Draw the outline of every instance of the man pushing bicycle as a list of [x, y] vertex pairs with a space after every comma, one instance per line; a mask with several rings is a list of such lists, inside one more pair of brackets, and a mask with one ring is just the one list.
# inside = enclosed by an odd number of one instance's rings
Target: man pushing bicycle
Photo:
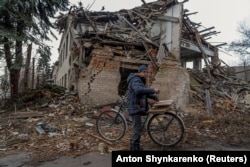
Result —
[[156, 94], [160, 93], [158, 88], [147, 88], [146, 85], [146, 78], [148, 74], [148, 69], [146, 65], [140, 65], [138, 69], [138, 73], [132, 73], [128, 76], [127, 80], [128, 86], [127, 103], [127, 107], [129, 115], [131, 116], [132, 122], [132, 134], [130, 140], [130, 150], [133, 151], [140, 151], [140, 141], [142, 130], [142, 125], [141, 116], [146, 114], [148, 110], [148, 105], [147, 98], [152, 98], [150, 99], [159, 100]]

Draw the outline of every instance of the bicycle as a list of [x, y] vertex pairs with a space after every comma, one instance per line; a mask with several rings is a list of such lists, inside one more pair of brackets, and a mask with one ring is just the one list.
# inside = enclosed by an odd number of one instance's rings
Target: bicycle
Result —
[[[181, 118], [177, 113], [178, 111], [176, 107], [173, 108], [173, 100], [164, 100], [155, 103], [146, 114], [145, 119], [142, 123], [143, 130], [146, 126], [146, 131], [153, 142], [161, 146], [174, 146], [182, 140], [184, 133], [185, 126]], [[125, 104], [125, 96], [114, 105], [119, 107], [113, 107], [112, 109], [108, 110], [102, 112], [97, 119], [96, 124], [98, 134], [103, 138], [109, 141], [115, 141], [119, 140], [124, 136], [126, 132], [128, 127], [127, 125], [127, 121], [125, 117], [122, 113], [125, 109], [124, 102]]]

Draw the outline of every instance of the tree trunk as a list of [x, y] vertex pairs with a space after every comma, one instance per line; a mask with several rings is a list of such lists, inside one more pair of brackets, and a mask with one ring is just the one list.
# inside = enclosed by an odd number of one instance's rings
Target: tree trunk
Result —
[[[6, 63], [10, 73], [10, 83], [11, 93], [11, 97], [15, 97], [14, 98], [18, 97], [19, 93], [19, 85], [18, 87], [19, 81], [21, 65], [23, 64], [17, 64], [18, 62], [22, 62], [22, 57], [20, 59], [20, 56], [22, 56], [22, 47], [21, 50], [20, 48], [23, 45], [18, 42], [18, 44], [16, 44], [16, 56], [15, 58], [18, 59], [19, 57], [19, 60], [16, 60], [15, 67], [12, 66], [14, 66], [12, 61], [13, 57], [10, 50], [11, 50], [10, 43], [8, 39], [9, 38], [4, 38], [5, 44], [4, 43], [4, 48]], [[17, 47], [19, 47], [19, 48], [18, 50]], [[19, 68], [17, 67], [20, 66]]]
[[[16, 40], [15, 51], [15, 55], [14, 64], [11, 68], [10, 72], [11, 78], [11, 85], [13, 86], [12, 91], [13, 95], [11, 95], [15, 98], [17, 98], [19, 95], [19, 84], [20, 72], [22, 67], [23, 57], [22, 52], [23, 42], [20, 40]], [[21, 37], [23, 36], [24, 24], [23, 22], [19, 22], [17, 25], [17, 35]]]
[[[11, 99], [13, 96], [12, 91], [13, 93], [13, 88], [11, 80], [13, 80], [13, 76], [12, 78], [11, 75], [12, 73], [13, 75], [13, 71], [11, 74], [11, 66], [12, 68], [13, 62], [12, 64], [13, 55], [11, 53], [11, 41], [6, 37], [3, 38], [4, 48], [4, 53], [7, 66], [7, 67], [10, 72], [10, 81], [11, 95]], [[9, 28], [10, 29], [12, 28], [10, 18], [10, 16], [8, 12], [3, 12], [5, 27]]]
[[15, 57], [15, 62], [14, 66], [10, 67], [10, 77], [11, 89], [12, 97], [17, 98], [19, 95], [19, 83], [20, 73], [22, 65], [22, 41], [16, 41], [16, 50], [15, 54], [16, 58]]
[[28, 45], [27, 52], [26, 62], [25, 66], [24, 81], [24, 86], [23, 84], [25, 90], [26, 88], [27, 90], [29, 83], [28, 85], [30, 78], [29, 79], [30, 67], [31, 55], [32, 47], [32, 43]]
[[20, 74], [20, 70], [12, 69], [10, 71], [10, 76], [11, 90], [11, 94], [13, 98], [17, 98], [19, 95], [19, 84], [18, 86], [19, 82]]
[[33, 56], [32, 67], [32, 84], [31, 88], [34, 89], [34, 84], [35, 70], [35, 58]]

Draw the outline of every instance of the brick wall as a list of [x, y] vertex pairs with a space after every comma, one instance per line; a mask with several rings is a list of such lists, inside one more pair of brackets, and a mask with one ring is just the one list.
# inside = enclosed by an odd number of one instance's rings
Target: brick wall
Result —
[[[100, 104], [104, 104], [114, 102], [119, 98], [118, 92], [118, 88], [121, 78], [119, 70], [121, 62], [113, 60], [107, 56], [94, 55], [88, 68], [82, 71], [80, 75], [78, 89], [80, 99], [82, 104], [94, 106]], [[160, 68], [156, 75], [151, 87], [160, 89], [160, 100], [170, 99], [177, 100], [178, 106], [184, 106], [189, 103], [189, 99], [190, 81], [189, 76], [186, 70], [178, 66], [179, 65], [173, 66], [166, 65], [162, 64]]]
[[102, 104], [114, 102], [119, 98], [118, 93], [118, 87], [120, 80], [120, 75], [119, 70], [120, 66], [120, 62], [116, 62], [106, 56], [93, 55], [93, 57], [90, 64], [87, 69], [83, 70], [80, 75], [78, 86], [78, 90], [80, 99], [82, 104], [93, 106], [100, 104]]

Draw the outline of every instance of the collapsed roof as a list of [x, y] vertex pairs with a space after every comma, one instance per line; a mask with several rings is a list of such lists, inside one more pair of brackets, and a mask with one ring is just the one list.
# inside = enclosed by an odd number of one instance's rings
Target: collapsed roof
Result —
[[[166, 43], [162, 44], [160, 39], [162, 34], [152, 33], [155, 24], [157, 24], [157, 20], [174, 22], [175, 23], [181, 23], [181, 39], [179, 39], [180, 47], [180, 59], [186, 59], [198, 57], [203, 58], [206, 64], [206, 71], [195, 71], [189, 70], [190, 75], [194, 80], [191, 84], [191, 89], [196, 92], [192, 95], [198, 98], [198, 101], [212, 103], [222, 108], [224, 106], [228, 107], [228, 103], [233, 104], [232, 110], [236, 110], [236, 106], [246, 102], [244, 101], [245, 95], [237, 96], [237, 101], [235, 98], [236, 94], [243, 92], [243, 94], [248, 94], [246, 91], [241, 91], [246, 89], [246, 84], [243, 84], [243, 88], [228, 87], [227, 85], [217, 84], [220, 83], [230, 83], [238, 81], [230, 74], [226, 73], [224, 68], [219, 65], [221, 64], [215, 64], [208, 59], [209, 56], [216, 57], [218, 48], [221, 44], [216, 46], [211, 45], [207, 40], [213, 35], [220, 33], [212, 30], [214, 27], [203, 29], [200, 23], [192, 22], [189, 18], [189, 16], [195, 13], [188, 13], [188, 10], [183, 10], [180, 18], [165, 15], [170, 7], [180, 4], [177, 0], [160, 0], [150, 3], [146, 3], [142, 0], [143, 4], [142, 6], [127, 10], [123, 9], [116, 12], [106, 12], [104, 11], [94, 12], [86, 10], [82, 7], [72, 6], [68, 14], [61, 14], [58, 18], [56, 24], [60, 31], [63, 32], [70, 28], [66, 26], [74, 26], [72, 27], [78, 31], [73, 32], [72, 35], [76, 34], [72, 50], [79, 54], [79, 47], [90, 48], [96, 48], [108, 45], [108, 49], [112, 50], [113, 56], [121, 56], [133, 58], [133, 60], [142, 60], [151, 61], [156, 66], [160, 59], [165, 59], [167, 54], [167, 59], [172, 57], [169, 49]], [[205, 92], [210, 88], [211, 100], [204, 96]], [[105, 52], [105, 48], [101, 47], [101, 51]], [[85, 58], [89, 56], [84, 54]], [[244, 104], [241, 109], [245, 107]], [[68, 21], [71, 21], [69, 25]], [[230, 90], [236, 90], [236, 92]], [[238, 83], [234, 85], [239, 85]], [[197, 89], [198, 87], [202, 89]]]
[[[188, 59], [197, 56], [204, 58], [207, 66], [206, 60], [207, 56], [215, 56], [214, 52], [217, 52], [217, 47], [210, 44], [206, 41], [212, 35], [219, 33], [215, 31], [210, 31], [213, 27], [199, 31], [200, 23], [195, 23], [190, 20], [188, 16], [194, 13], [188, 13], [188, 10], [183, 10], [182, 19], [171, 17], [164, 15], [168, 12], [167, 9], [177, 4], [181, 4], [176, 0], [159, 0], [154, 2], [146, 3], [142, 0], [143, 5], [129, 10], [122, 9], [116, 12], [107, 12], [103, 11], [95, 12], [86, 10], [81, 6], [78, 7], [74, 6], [71, 7], [68, 14], [61, 14], [58, 18], [56, 24], [60, 31], [63, 32], [67, 27], [68, 16], [72, 17], [72, 24], [77, 31], [78, 35], [76, 36], [83, 44], [87, 42], [97, 43], [103, 45], [118, 46], [122, 46], [124, 50], [129, 50], [133, 48], [143, 51], [142, 56], [139, 56], [140, 59], [151, 60], [153, 64], [156, 56], [157, 55], [152, 55], [152, 50], [156, 49], [158, 52], [158, 62], [165, 56], [159, 56], [159, 52], [167, 53], [169, 49], [166, 43], [161, 46], [161, 42], [160, 39], [162, 34], [152, 33], [156, 20], [166, 20], [174, 22], [182, 22], [181, 35], [181, 39], [180, 43], [181, 47], [181, 58]], [[86, 27], [81, 27], [83, 23]], [[185, 1], [180, 3], [187, 2]], [[138, 52], [136, 52], [137, 56]]]

